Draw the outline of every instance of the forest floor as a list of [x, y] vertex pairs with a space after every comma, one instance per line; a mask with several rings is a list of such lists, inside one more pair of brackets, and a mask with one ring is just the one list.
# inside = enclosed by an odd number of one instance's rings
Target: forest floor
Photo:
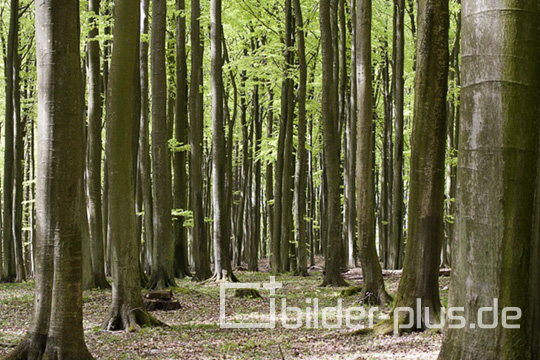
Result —
[[[178, 281], [178, 287], [172, 290], [182, 306], [182, 310], [171, 312], [156, 311], [152, 314], [170, 326], [165, 328], [145, 328], [138, 332], [104, 332], [100, 326], [106, 315], [111, 298], [111, 291], [88, 291], [84, 293], [84, 327], [88, 348], [97, 359], [348, 359], [358, 360], [379, 359], [436, 359], [441, 345], [441, 334], [416, 333], [401, 336], [351, 335], [351, 330], [343, 324], [341, 329], [322, 329], [322, 308], [327, 307], [336, 307], [341, 299], [344, 314], [347, 307], [358, 307], [358, 296], [342, 297], [340, 289], [318, 287], [322, 280], [322, 272], [315, 270], [307, 277], [295, 277], [290, 274], [276, 276], [276, 282], [283, 283], [283, 288], [276, 290], [277, 325], [275, 329], [220, 329], [220, 285], [215, 283], [197, 284], [187, 279]], [[28, 331], [33, 310], [33, 281], [21, 284], [0, 284], [0, 358], [8, 352]], [[227, 322], [265, 322], [269, 317], [269, 290], [261, 290], [262, 299], [240, 299], [234, 297], [234, 290], [227, 290]], [[283, 298], [287, 300], [287, 307], [296, 306], [303, 310], [314, 305], [314, 300], [309, 304], [306, 299], [317, 298], [319, 303], [319, 328], [314, 328], [313, 321], [309, 326], [302, 317], [303, 325], [298, 329], [285, 329], [280, 318]], [[270, 273], [254, 273], [238, 271], [237, 276], [243, 283], [267, 283], [270, 279]], [[400, 277], [394, 275], [386, 277], [387, 289], [392, 295], [396, 293]], [[447, 296], [448, 278], [441, 276], [441, 291], [444, 306]], [[349, 273], [349, 284], [360, 286], [358, 271]], [[339, 311], [329, 311], [328, 323], [336, 323]], [[387, 308], [374, 313], [375, 323], [391, 309]], [[293, 312], [288, 312], [289, 323], [294, 323]]]

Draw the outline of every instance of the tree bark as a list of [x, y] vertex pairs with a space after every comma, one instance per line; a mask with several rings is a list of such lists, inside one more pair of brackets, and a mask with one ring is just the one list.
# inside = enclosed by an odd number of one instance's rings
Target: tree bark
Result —
[[[539, 355], [538, 329], [538, 287], [539, 281], [538, 258], [538, 195], [538, 131], [539, 49], [540, 31], [538, 25], [540, 11], [537, 0], [512, 3], [502, 0], [486, 2], [463, 0], [463, 50], [462, 65], [463, 85], [461, 95], [462, 116], [459, 149], [458, 182], [457, 242], [454, 255], [449, 305], [464, 307], [465, 325], [461, 328], [447, 329], [439, 359], [536, 359]], [[521, 309], [522, 319], [508, 323], [520, 325], [519, 329], [507, 329], [500, 325], [491, 329], [479, 329], [470, 325], [476, 322], [480, 307], [493, 306], [494, 298], [498, 299], [498, 308], [517, 307]]]
[[108, 115], [107, 124], [107, 176], [109, 184], [109, 230], [111, 245], [113, 285], [112, 303], [103, 325], [105, 329], [114, 331], [123, 330], [136, 330], [143, 326], [159, 325], [161, 323], [150, 316], [142, 304], [139, 265], [139, 254], [136, 235], [136, 225], [134, 179], [132, 140], [133, 110], [131, 91], [134, 86], [135, 59], [137, 52], [139, 37], [139, 4], [125, 0], [120, 0], [115, 3], [115, 24], [113, 32], [114, 47], [112, 51], [110, 77], [108, 83], [107, 110]]
[[203, 48], [200, 30], [200, 19], [201, 13], [199, 0], [191, 0], [191, 87], [189, 104], [190, 110], [190, 143], [191, 147], [190, 170], [190, 185], [191, 207], [193, 214], [194, 225], [193, 230], [193, 251], [195, 266], [195, 279], [199, 281], [205, 280], [211, 277], [212, 273], [210, 269], [210, 260], [206, 230], [204, 209], [203, 206], [203, 157], [204, 103], [202, 90], [203, 82]]
[[165, 59], [165, 39], [167, 6], [165, 0], [153, 0], [152, 5], [151, 59], [152, 83], [152, 171], [154, 176], [153, 187], [153, 222], [154, 232], [151, 274], [148, 286], [149, 289], [163, 289], [176, 285], [174, 273], [174, 247], [172, 221], [172, 191], [170, 162], [168, 145], [169, 133], [167, 121], [167, 79]]
[[[449, 9], [448, 0], [421, 0], [419, 4], [418, 20], [419, 24], [417, 52], [417, 60], [418, 72], [415, 83], [415, 97], [414, 124], [412, 138], [409, 213], [409, 234], [406, 249], [403, 273], [396, 298], [395, 307], [410, 307], [414, 309], [418, 300], [422, 301], [422, 308], [429, 308], [429, 316], [427, 311], [422, 311], [419, 322], [415, 322], [414, 330], [426, 329], [426, 323], [434, 324], [440, 314], [439, 272], [440, 248], [443, 236], [446, 124], [446, 105], [448, 70], [448, 43]], [[409, 321], [407, 313], [400, 313], [399, 323]], [[388, 330], [381, 325], [380, 330], [384, 333]], [[391, 325], [393, 332], [393, 321]]]
[[92, 359], [85, 345], [82, 322], [82, 280], [81, 221], [85, 221], [81, 214], [83, 168], [82, 133], [81, 77], [78, 27], [79, 7], [77, 2], [40, 0], [36, 2], [36, 50], [38, 81], [38, 147], [37, 198], [37, 238], [36, 295], [33, 325], [28, 336], [6, 359]]
[[394, 0], [394, 11], [395, 23], [393, 73], [394, 71], [394, 107], [395, 129], [395, 143], [394, 148], [392, 194], [391, 230], [390, 234], [388, 268], [395, 270], [401, 268], [402, 264], [403, 252], [404, 245], [403, 240], [403, 212], [404, 207], [403, 200], [403, 135], [404, 105], [404, 48], [405, 44], [404, 29], [405, 0]]
[[227, 280], [238, 281], [232, 271], [229, 248], [228, 225], [227, 212], [225, 208], [226, 195], [225, 191], [226, 181], [226, 150], [223, 107], [224, 105], [222, 68], [223, 64], [222, 39], [221, 0], [211, 0], [210, 4], [211, 34], [211, 79], [212, 101], [212, 128], [213, 132], [212, 145], [212, 187], [214, 256], [214, 279], [219, 280]]
[[[186, 27], [185, 0], [176, 0], [176, 10], [180, 12], [176, 19], [176, 84], [177, 90], [175, 106], [175, 138], [178, 143], [185, 145], [188, 143], [188, 94], [186, 52]], [[185, 151], [175, 152], [174, 161], [174, 206], [176, 209], [187, 210], [188, 181], [186, 169], [187, 156]], [[175, 253], [175, 271], [176, 277], [182, 278], [186, 276], [191, 276], [188, 259], [187, 244], [187, 234], [184, 224], [184, 218], [179, 216], [174, 223]]]
[[371, 44], [372, 0], [358, 0], [357, 9], [356, 59], [357, 63], [357, 102], [358, 106], [357, 133], [357, 165], [356, 174], [358, 198], [357, 210], [358, 218], [359, 249], [364, 279], [361, 297], [362, 301], [369, 304], [387, 304], [391, 299], [386, 292], [376, 248], [375, 239], [375, 198], [374, 171], [373, 100], [371, 56]]
[[307, 162], [306, 139], [306, 108], [307, 86], [307, 67], [305, 49], [304, 24], [302, 10], [300, 0], [294, 0], [294, 13], [296, 21], [296, 28], [299, 70], [300, 74], [298, 92], [298, 134], [297, 157], [295, 175], [295, 201], [296, 207], [295, 212], [297, 228], [296, 237], [298, 249], [298, 258], [296, 272], [299, 276], [307, 275], [307, 237], [305, 217], [306, 217], [306, 196]]
[[333, 47], [333, 29], [332, 25], [337, 19], [333, 16], [337, 13], [332, 10], [334, 0], [320, 0], [320, 18], [322, 61], [322, 92], [321, 107], [323, 131], [324, 166], [326, 173], [328, 190], [327, 195], [327, 217], [323, 219], [327, 221], [327, 250], [325, 260], [326, 270], [322, 286], [345, 286], [346, 283], [341, 274], [341, 231], [342, 233], [340, 194], [340, 152], [339, 125], [337, 103], [333, 100], [337, 90], [336, 78], [334, 72], [334, 64], [336, 60]]
[[101, 192], [101, 179], [102, 143], [101, 139], [102, 125], [102, 109], [100, 79], [100, 49], [98, 37], [99, 33], [96, 18], [99, 14], [100, 0], [90, 0], [88, 4], [89, 12], [93, 13], [90, 22], [91, 29], [89, 33], [89, 40], [87, 46], [88, 76], [88, 121], [86, 167], [87, 179], [86, 184], [88, 225], [91, 244], [92, 271], [96, 286], [101, 289], [110, 288], [105, 275], [103, 230], [103, 222]]

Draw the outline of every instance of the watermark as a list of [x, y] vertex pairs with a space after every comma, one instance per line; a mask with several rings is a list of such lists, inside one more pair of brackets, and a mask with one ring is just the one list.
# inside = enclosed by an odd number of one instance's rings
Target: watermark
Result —
[[[305, 308], [287, 305], [287, 299], [282, 299], [278, 310], [276, 295], [277, 290], [283, 288], [283, 284], [275, 281], [275, 277], [270, 277], [270, 281], [266, 283], [220, 283], [220, 328], [225, 329], [275, 329], [279, 322], [284, 329], [306, 328], [311, 329], [358, 329], [373, 328], [380, 309], [376, 307], [357, 306], [344, 308], [342, 299], [338, 299], [336, 306], [328, 307], [320, 307], [318, 298], [305, 298]], [[438, 322], [431, 323], [433, 317], [429, 308], [422, 306], [421, 299], [417, 299], [416, 308], [400, 307], [394, 309], [392, 315], [394, 327], [394, 334], [399, 334], [403, 330], [408, 330], [419, 327], [421, 323], [426, 329], [442, 329], [448, 323], [448, 328], [470, 328], [491, 329], [501, 326], [506, 329], [520, 329], [518, 322], [522, 316], [522, 310], [517, 307], [507, 307], [500, 309], [498, 299], [493, 299], [492, 306], [482, 307], [478, 310], [475, 322], [467, 321], [465, 307], [457, 307], [441, 308]], [[251, 317], [265, 318], [265, 322], [250, 322], [236, 319], [231, 321], [227, 320], [227, 289], [255, 289], [269, 292], [269, 310], [267, 314], [255, 314]], [[390, 319], [388, 315], [379, 316], [378, 320], [385, 320]], [[406, 322], [399, 321], [406, 318]]]

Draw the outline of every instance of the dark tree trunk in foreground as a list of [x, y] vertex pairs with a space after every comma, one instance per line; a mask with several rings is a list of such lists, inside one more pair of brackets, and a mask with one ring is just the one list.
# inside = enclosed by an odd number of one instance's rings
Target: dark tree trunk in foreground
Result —
[[300, 0], [294, 0], [294, 12], [296, 20], [298, 56], [300, 76], [298, 91], [298, 135], [297, 158], [295, 176], [295, 192], [297, 235], [298, 257], [296, 273], [299, 275], [307, 275], [307, 237], [305, 217], [306, 211], [306, 185], [307, 175], [306, 126], [306, 107], [307, 85], [307, 67], [305, 50], [304, 27], [303, 17]]
[[83, 164], [82, 134], [81, 77], [78, 27], [79, 7], [77, 2], [40, 0], [36, 2], [36, 49], [38, 80], [38, 142], [37, 203], [37, 237], [35, 310], [33, 324], [27, 338], [5, 358], [10, 359], [92, 359], [85, 345], [82, 322], [82, 280], [81, 221], [86, 221], [81, 215]]
[[222, 39], [221, 0], [211, 0], [210, 6], [211, 32], [211, 79], [212, 101], [212, 128], [213, 132], [212, 145], [212, 192], [213, 214], [214, 268], [214, 279], [219, 280], [230, 280], [237, 281], [233, 273], [230, 258], [228, 224], [226, 205], [226, 150], [223, 105], [224, 107], [222, 64], [223, 66]]
[[191, 150], [190, 173], [190, 195], [191, 199], [190, 203], [193, 214], [193, 221], [194, 225], [192, 234], [193, 254], [195, 266], [195, 279], [201, 281], [205, 280], [211, 277], [212, 273], [210, 269], [210, 260], [207, 237], [203, 204], [203, 152], [204, 108], [202, 88], [203, 84], [203, 45], [200, 30], [200, 17], [201, 13], [199, 0], [191, 0], [191, 87], [189, 104], [190, 110], [190, 140]]
[[[463, 89], [461, 93], [462, 118], [459, 149], [457, 235], [449, 306], [464, 307], [465, 325], [460, 329], [447, 329], [439, 359], [446, 360], [482, 359], [486, 360], [539, 359], [538, 309], [539, 272], [538, 205], [538, 123], [538, 96], [540, 71], [538, 66], [540, 32], [538, 26], [540, 13], [537, 1], [529, 0], [511, 4], [501, 0], [486, 2], [463, 0], [463, 54], [469, 55], [462, 58]], [[492, 307], [494, 298], [499, 299], [498, 308], [519, 307], [523, 315], [519, 321], [508, 321], [511, 325], [520, 324], [520, 329], [506, 329], [500, 325], [492, 329], [471, 328], [481, 307]]]
[[404, 24], [405, 0], [394, 0], [395, 31], [394, 42], [394, 89], [395, 139], [393, 164], [392, 195], [392, 201], [390, 225], [391, 227], [388, 254], [388, 269], [397, 269], [401, 268], [403, 249], [404, 245], [403, 240], [403, 210], [404, 206], [403, 201], [403, 140], [404, 100], [404, 47], [405, 43], [404, 32]]
[[[98, 33], [97, 21], [93, 16], [91, 19], [92, 29], [89, 33], [89, 40], [87, 45], [88, 73], [88, 120], [86, 166], [87, 172], [86, 186], [87, 200], [87, 214], [91, 248], [92, 269], [94, 281], [94, 285], [102, 289], [110, 287], [105, 276], [104, 252], [101, 189], [101, 179], [102, 143], [101, 139], [102, 125], [102, 108], [100, 78], [100, 47], [97, 39]], [[89, 0], [89, 9], [96, 17], [99, 13], [100, 0]]]
[[145, 326], [160, 324], [148, 314], [142, 303], [138, 245], [136, 235], [136, 225], [133, 157], [132, 144], [133, 108], [131, 92], [134, 85], [135, 58], [137, 54], [139, 36], [139, 4], [125, 0], [118, 0], [115, 5], [115, 24], [113, 33], [114, 45], [112, 52], [107, 101], [107, 176], [109, 184], [109, 233], [111, 242], [113, 286], [112, 303], [107, 317], [103, 323], [106, 330], [133, 330]]
[[[428, 321], [431, 325], [438, 321], [440, 312], [439, 277], [440, 249], [443, 237], [444, 184], [445, 176], [446, 114], [446, 105], [448, 70], [448, 37], [449, 17], [448, 0], [423, 0], [419, 2], [417, 60], [418, 71], [415, 84], [414, 124], [412, 138], [409, 213], [409, 234], [406, 249], [403, 273], [396, 298], [395, 307], [410, 307], [415, 309], [418, 298], [422, 303], [422, 308], [429, 308], [429, 317], [426, 311], [422, 311], [420, 323], [416, 323], [414, 328], [418, 330], [425, 329]], [[393, 318], [379, 327], [381, 333], [393, 332]], [[409, 323], [408, 313], [399, 313], [398, 323]]]
[[386, 292], [376, 248], [375, 237], [375, 194], [374, 175], [373, 99], [371, 57], [371, 42], [372, 0], [358, 0], [357, 15], [356, 59], [357, 63], [357, 103], [358, 107], [357, 122], [357, 183], [358, 201], [357, 205], [359, 244], [359, 250], [364, 280], [361, 296], [362, 301], [371, 304], [387, 304], [391, 299]]
[[[186, 52], [186, 19], [184, 15], [178, 15], [176, 19], [176, 86], [177, 90], [175, 104], [175, 138], [178, 143], [185, 145], [188, 143], [188, 94], [187, 75]], [[188, 182], [186, 168], [187, 156], [185, 151], [181, 151], [174, 154], [174, 209], [187, 210]], [[191, 275], [189, 267], [187, 247], [187, 234], [184, 224], [184, 218], [179, 216], [174, 223], [175, 262], [174, 263], [176, 277], [181, 278]], [[185, 11], [185, 0], [176, 0], [176, 9], [182, 13]]]
[[161, 289], [175, 286], [174, 267], [174, 250], [173, 233], [171, 212], [173, 203], [172, 198], [171, 169], [168, 145], [169, 135], [167, 120], [167, 86], [165, 57], [166, 7], [166, 0], [153, 0], [152, 5], [151, 59], [152, 85], [152, 160], [153, 186], [154, 223], [153, 256], [151, 270], [151, 275], [148, 286], [151, 289]]
[[19, 16], [18, 14], [19, 0], [11, 0], [10, 23], [8, 38], [8, 43], [5, 67], [6, 83], [5, 133], [4, 144], [4, 171], [3, 175], [4, 179], [3, 220], [2, 242], [3, 258], [2, 281], [7, 282], [12, 282], [16, 280], [17, 273], [15, 264], [14, 233], [13, 192], [15, 184], [14, 171], [14, 155], [15, 141], [14, 137], [15, 125], [18, 118], [18, 111], [15, 98], [18, 91], [18, 53], [18, 30]]
[[333, 45], [333, 22], [337, 20], [333, 14], [337, 13], [332, 10], [332, 0], [320, 0], [320, 16], [322, 63], [323, 74], [322, 79], [322, 94], [321, 105], [323, 132], [324, 164], [326, 171], [328, 189], [327, 198], [327, 250], [325, 260], [326, 270], [322, 286], [345, 286], [346, 283], [341, 274], [341, 231], [342, 233], [340, 194], [340, 143], [338, 127], [338, 113], [337, 104], [333, 100], [337, 90], [337, 86], [334, 74], [334, 63], [335, 59]]

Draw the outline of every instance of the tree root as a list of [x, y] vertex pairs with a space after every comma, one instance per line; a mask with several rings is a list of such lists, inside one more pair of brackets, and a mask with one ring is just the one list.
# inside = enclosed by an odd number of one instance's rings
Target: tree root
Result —
[[[430, 320], [425, 317], [425, 308], [422, 308], [420, 323], [417, 322], [416, 313], [417, 309], [412, 305], [411, 309], [414, 309], [413, 313], [405, 312], [398, 312], [398, 319], [394, 319], [395, 312], [393, 311], [389, 319], [379, 322], [374, 328], [374, 332], [379, 335], [401, 335], [405, 333], [428, 331], [430, 333], [437, 333], [443, 330], [432, 326], [440, 324], [440, 315], [436, 312], [435, 312], [433, 307], [429, 307]], [[414, 320], [412, 326], [409, 326], [411, 322], [411, 315]], [[431, 327], [426, 326], [427, 323], [431, 324]]]
[[77, 347], [73, 347], [73, 349], [66, 350], [60, 345], [48, 343], [48, 336], [37, 336], [26, 335], [19, 345], [18, 345], [2, 359], [7, 360], [38, 360], [45, 359], [49, 360], [72, 359], [90, 360], [94, 359], [88, 350], [84, 341]]
[[365, 286], [360, 293], [360, 303], [364, 305], [374, 306], [377, 305], [386, 305], [391, 304], [392, 300], [391, 296], [387, 293], [383, 287], [377, 290], [371, 290]]
[[335, 279], [329, 280], [325, 279], [321, 285], [318, 287], [348, 287], [349, 285], [344, 279], [340, 277], [339, 279]]
[[149, 280], [148, 281], [146, 288], [149, 290], [161, 290], [166, 289], [177, 286], [175, 279], [163, 273], [159, 273], [152, 274]]
[[108, 331], [126, 331], [133, 332], [138, 331], [142, 328], [147, 327], [164, 327], [168, 325], [151, 316], [144, 307], [134, 308], [124, 307], [121, 309], [111, 309], [110, 313], [103, 324], [103, 328]]
[[217, 271], [210, 279], [209, 279], [201, 283], [204, 284], [211, 282], [231, 282], [238, 283], [239, 281], [238, 279], [232, 271], [230, 274], [225, 270], [223, 270], [220, 275]]

